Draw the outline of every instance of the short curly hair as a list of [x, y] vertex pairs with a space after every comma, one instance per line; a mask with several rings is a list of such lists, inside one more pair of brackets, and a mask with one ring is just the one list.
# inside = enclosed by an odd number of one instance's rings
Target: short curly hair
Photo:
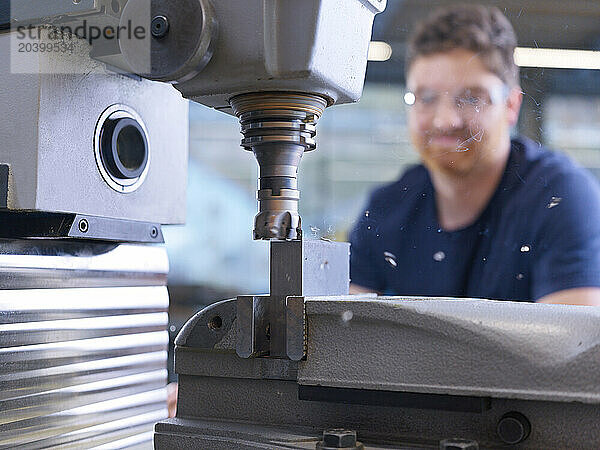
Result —
[[511, 24], [504, 14], [496, 7], [487, 7], [480, 5], [470, 5], [462, 4], [443, 8], [435, 11], [419, 24], [409, 40], [405, 66], [407, 74], [414, 61], [419, 57], [457, 49], [465, 49], [477, 53], [487, 68], [510, 86], [519, 86], [519, 69], [514, 60], [514, 51], [517, 45], [517, 40], [515, 32]]

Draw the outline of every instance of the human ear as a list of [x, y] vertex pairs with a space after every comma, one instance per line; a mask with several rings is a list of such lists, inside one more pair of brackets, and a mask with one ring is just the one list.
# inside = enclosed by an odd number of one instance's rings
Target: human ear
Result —
[[523, 94], [520, 86], [515, 86], [510, 89], [506, 103], [507, 109], [507, 117], [510, 127], [515, 126], [518, 120], [520, 109], [522, 104]]

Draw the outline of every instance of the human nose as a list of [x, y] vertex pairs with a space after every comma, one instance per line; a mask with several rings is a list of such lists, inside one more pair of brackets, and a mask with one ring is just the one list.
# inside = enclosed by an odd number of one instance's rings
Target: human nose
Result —
[[447, 99], [445, 98], [439, 100], [437, 107], [435, 108], [433, 120], [433, 126], [437, 129], [445, 130], [446, 129], [457, 129], [462, 127], [463, 123], [463, 118], [458, 109], [457, 106]]

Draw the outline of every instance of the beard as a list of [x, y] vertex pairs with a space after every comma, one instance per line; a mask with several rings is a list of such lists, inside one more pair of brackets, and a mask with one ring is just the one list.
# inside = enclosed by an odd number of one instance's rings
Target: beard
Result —
[[463, 175], [468, 173], [476, 166], [478, 161], [485, 154], [484, 147], [485, 149], [484, 133], [483, 129], [476, 131], [468, 129], [454, 130], [446, 132], [435, 132], [427, 133], [414, 141], [425, 165], [432, 170], [437, 170], [450, 175]]

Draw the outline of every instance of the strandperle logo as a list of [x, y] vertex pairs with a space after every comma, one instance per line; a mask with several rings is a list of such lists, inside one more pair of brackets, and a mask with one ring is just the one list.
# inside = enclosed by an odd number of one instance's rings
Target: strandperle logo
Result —
[[116, 39], [143, 40], [148, 37], [146, 28], [140, 25], [134, 26], [130, 19], [125, 25], [100, 27], [96, 25], [88, 24], [87, 20], [83, 20], [81, 24], [77, 26], [37, 25], [18, 26], [15, 28], [16, 34], [16, 38], [20, 40], [39, 40], [43, 35], [48, 37], [51, 40], [63, 40], [67, 37], [77, 37], [86, 40], [91, 46], [95, 40], [103, 39], [110, 40]]

